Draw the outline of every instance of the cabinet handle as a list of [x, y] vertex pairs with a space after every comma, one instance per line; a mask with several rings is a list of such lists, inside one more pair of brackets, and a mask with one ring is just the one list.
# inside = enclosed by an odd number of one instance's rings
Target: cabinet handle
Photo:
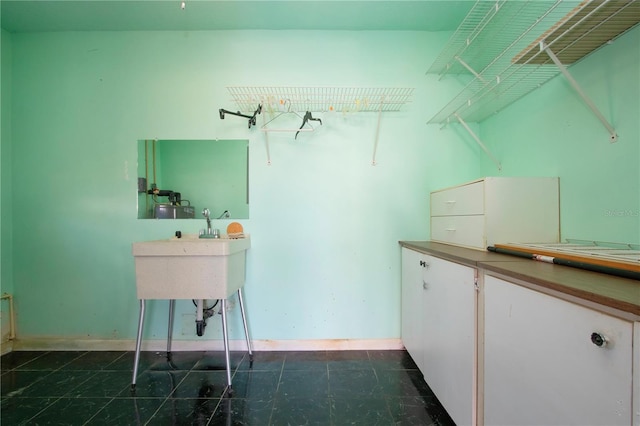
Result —
[[426, 290], [428, 289], [428, 283], [425, 281], [423, 281], [423, 289]]
[[445, 231], [454, 232], [457, 230], [454, 228], [446, 228]]
[[446, 204], [455, 204], [456, 202], [456, 200], [448, 200], [450, 201], [445, 201]]
[[425, 267], [427, 267], [428, 269], [429, 265], [426, 261], [422, 261], [421, 259], [420, 264], [420, 266]]
[[591, 335], [591, 342], [597, 346], [601, 348], [606, 346], [608, 342], [608, 339], [602, 334], [597, 332], [593, 332]]

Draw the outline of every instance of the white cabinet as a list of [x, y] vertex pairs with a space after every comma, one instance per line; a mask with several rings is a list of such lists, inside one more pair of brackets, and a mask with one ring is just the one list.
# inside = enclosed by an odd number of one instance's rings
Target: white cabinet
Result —
[[454, 187], [432, 192], [430, 197], [431, 211], [431, 240], [479, 249], [498, 243], [526, 242], [531, 243], [550, 243], [559, 241], [559, 185], [558, 178], [546, 177], [486, 177], [486, 178]]
[[427, 256], [416, 251], [405, 248], [402, 248], [402, 263], [401, 326], [401, 334], [403, 343], [406, 349], [420, 370], [423, 371], [424, 347], [423, 349], [422, 306], [423, 278], [423, 270]]
[[476, 308], [475, 269], [429, 255], [424, 271], [422, 307], [423, 343], [424, 350], [423, 373], [426, 381], [456, 424], [462, 426], [474, 423], [475, 415], [475, 362]]
[[[633, 323], [487, 275], [484, 282], [484, 425], [632, 425], [632, 351]], [[592, 333], [605, 337], [608, 343], [601, 347], [592, 342]]]
[[420, 369], [429, 385], [456, 424], [461, 425], [469, 425], [475, 421], [475, 362], [476, 308], [475, 269], [405, 248], [402, 248], [402, 339], [405, 347]]

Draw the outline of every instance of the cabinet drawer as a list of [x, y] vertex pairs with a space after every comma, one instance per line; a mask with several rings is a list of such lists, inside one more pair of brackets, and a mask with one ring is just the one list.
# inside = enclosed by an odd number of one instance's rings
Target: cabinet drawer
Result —
[[485, 215], [476, 215], [472, 216], [440, 216], [431, 218], [431, 240], [453, 244], [477, 248], [484, 249], [486, 244], [485, 233]]
[[466, 215], [484, 214], [484, 182], [480, 181], [465, 185], [433, 192], [431, 194], [431, 216]]

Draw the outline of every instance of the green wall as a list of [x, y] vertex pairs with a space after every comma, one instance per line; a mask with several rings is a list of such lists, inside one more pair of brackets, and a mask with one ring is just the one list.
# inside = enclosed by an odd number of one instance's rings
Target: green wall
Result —
[[[137, 221], [137, 141], [149, 137], [160, 139], [249, 139], [250, 219], [242, 221], [253, 242], [248, 254], [246, 296], [253, 336], [257, 339], [370, 339], [399, 337], [400, 280], [398, 240], [428, 238], [428, 191], [478, 175], [480, 167], [475, 154], [450, 133], [424, 125], [428, 118], [451, 94], [456, 84], [426, 78], [423, 74], [449, 35], [414, 32], [227, 31], [223, 32], [106, 32], [15, 34], [13, 40], [13, 88], [14, 160], [13, 164], [14, 264], [19, 336], [23, 338], [132, 339], [135, 335], [138, 305], [136, 298], [131, 242], [169, 237], [177, 230], [196, 233], [205, 221]], [[382, 114], [376, 166], [371, 164], [378, 115], [374, 113], [348, 114], [319, 114], [324, 124], [313, 133], [303, 133], [295, 141], [291, 133], [269, 134], [271, 165], [267, 164], [264, 133], [257, 128], [249, 130], [244, 119], [219, 118], [218, 108], [234, 109], [226, 85], [378, 87], [416, 87], [413, 101], [400, 112]], [[167, 313], [166, 302], [150, 303], [147, 335], [164, 339]], [[195, 338], [193, 307], [189, 300], [178, 304], [176, 338]], [[215, 320], [207, 330], [207, 336], [220, 337]], [[219, 221], [218, 228], [225, 229], [228, 221]], [[462, 167], [450, 167], [453, 160]]]
[[503, 168], [501, 173], [484, 157], [484, 175], [547, 175], [560, 177], [561, 203], [561, 238], [640, 244], [640, 48], [640, 28], [636, 28], [582, 61], [569, 68], [571, 74], [618, 133], [618, 141], [610, 144], [608, 131], [582, 101], [564, 76], [560, 75], [541, 88], [492, 118], [481, 124], [481, 136], [494, 155], [501, 160]]
[[[250, 219], [241, 221], [253, 242], [247, 258], [246, 303], [254, 339], [371, 339], [400, 337], [400, 264], [398, 240], [428, 240], [429, 191], [488, 175], [559, 175], [561, 179], [562, 236], [638, 242], [638, 145], [638, 59], [636, 30], [575, 67], [576, 75], [620, 131], [620, 142], [609, 144], [606, 134], [559, 78], [481, 125], [474, 126], [505, 167], [499, 173], [477, 145], [457, 125], [442, 129], [424, 124], [462, 87], [457, 79], [424, 75], [448, 38], [448, 33], [405, 32], [277, 31], [171, 32], [77, 32], [12, 34], [12, 156], [13, 279], [18, 317], [18, 335], [24, 339], [134, 339], [138, 310], [131, 242], [169, 237], [177, 230], [196, 233], [204, 220], [154, 221], [136, 219], [138, 139], [249, 139]], [[371, 164], [377, 121], [376, 113], [323, 113], [323, 126], [294, 140], [292, 133], [269, 134], [271, 165], [267, 164], [265, 136], [257, 127], [248, 131], [245, 119], [219, 118], [218, 108], [234, 109], [226, 86], [416, 87], [413, 99], [401, 112], [382, 114], [376, 166]], [[167, 302], [149, 303], [146, 336], [165, 339]], [[176, 339], [195, 339], [193, 304], [182, 300], [177, 307]], [[206, 338], [219, 338], [219, 324], [211, 321]], [[606, 217], [606, 209], [630, 211], [629, 217]], [[232, 338], [240, 337], [238, 319], [234, 316]], [[3, 175], [3, 245], [4, 249], [5, 182]], [[229, 221], [221, 220], [214, 225], [223, 230]]]
[[[11, 35], [2, 29], [0, 36], [0, 62], [1, 66], [0, 73], [0, 88], [1, 92], [0, 117], [0, 183], [1, 187], [0, 208], [0, 292], [12, 294], [14, 290], [13, 281], [13, 261], [12, 238], [13, 233], [12, 220], [13, 215], [12, 206], [12, 120], [11, 106], [12, 96], [12, 50]], [[9, 330], [9, 324], [8, 317], [9, 309], [7, 301], [3, 301], [0, 307], [1, 336], [3, 341]]]

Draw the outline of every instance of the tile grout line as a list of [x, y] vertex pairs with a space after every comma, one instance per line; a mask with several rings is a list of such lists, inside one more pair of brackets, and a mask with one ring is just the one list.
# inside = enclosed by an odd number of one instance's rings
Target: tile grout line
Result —
[[109, 370], [108, 367], [121, 359], [127, 355], [128, 351], [122, 351], [122, 353], [118, 357], [114, 359], [109, 363], [102, 368], [102, 371], [112, 371], [114, 370]]
[[15, 371], [19, 369], [21, 367], [48, 354], [49, 353], [51, 353], [51, 351], [46, 351], [32, 359], [29, 360], [13, 368], [6, 371], [7, 372], [11, 371]]
[[[50, 407], [60, 400], [63, 397], [58, 397], [56, 398], [54, 397], [52, 402], [48, 404], [34, 415], [25, 421], [20, 424], [26, 425], [30, 424], [29, 422], [35, 418]], [[36, 398], [31, 398], [34, 399]]]
[[[88, 376], [85, 380], [78, 384], [60, 398], [64, 398], [66, 397], [81, 386], [88, 382], [99, 374], [99, 372], [104, 370], [71, 370], [75, 372], [82, 371], [90, 371], [94, 374], [88, 374]], [[62, 368], [70, 364], [84, 356], [90, 355], [90, 351], [86, 351], [86, 352], [80, 355], [61, 367], [59, 371], [62, 371]], [[113, 396], [96, 414], [104, 409], [105, 406], [110, 404], [114, 397]], [[83, 397], [82, 396], [77, 396], [72, 398], [78, 399]], [[94, 414], [92, 418], [96, 415]]]
[[83, 426], [90, 425], [92, 420], [99, 414], [109, 406], [115, 399], [115, 397], [111, 397], [107, 403], [102, 406], [96, 413], [84, 423], [83, 422]]
[[273, 402], [271, 408], [270, 417], [269, 415], [268, 425], [271, 425], [278, 395], [281, 381], [282, 381], [282, 378], [285, 366], [287, 359], [287, 355], [285, 354], [280, 368], [280, 372], [276, 386], [275, 392], [274, 393]]
[[[144, 424], [145, 426], [150, 424], [156, 414], [158, 414], [170, 398], [171, 396], [180, 385], [186, 379], [193, 368], [193, 365], [187, 372], [183, 378], [176, 384], [173, 387], [167, 396], [163, 398], [157, 398], [162, 399], [162, 403], [160, 403], [157, 409], [150, 415], [148, 420]], [[149, 367], [144, 370], [140, 372], [138, 376], [140, 376], [146, 372], [151, 368]], [[131, 399], [137, 399], [138, 397], [132, 395]]]
[[331, 381], [329, 364], [328, 355], [327, 357], [327, 361], [326, 365], [327, 373], [327, 401], [329, 405], [329, 424], [333, 426], [333, 416], [334, 406], [333, 402], [334, 398], [332, 397], [331, 390], [331, 384], [330, 386]]
[[[87, 351], [61, 366], [56, 369], [50, 370], [45, 369], [43, 370], [20, 370], [19, 368], [45, 356], [55, 352], [53, 351], [48, 351], [10, 370], [14, 372], [27, 371], [42, 373], [46, 372], [47, 373], [37, 379], [22, 389], [22, 391], [29, 389], [30, 387], [43, 380], [54, 373], [62, 371], [62, 368], [82, 356], [86, 355], [90, 351]], [[27, 421], [31, 420], [66, 396], [65, 394], [57, 396], [40, 397], [43, 399], [46, 398], [52, 398], [53, 400], [29, 419]], [[86, 380], [78, 384], [74, 389], [87, 381]], [[39, 397], [24, 397], [27, 398], [38, 399]], [[3, 396], [3, 400], [7, 396], [11, 397], [11, 395]]]
[[[207, 426], [212, 422], [213, 418], [218, 411], [222, 407], [222, 403], [224, 399], [225, 395], [225, 394], [224, 390], [223, 392], [219, 398], [218, 397], [218, 402], [207, 422]], [[236, 376], [240, 367], [244, 361], [247, 356], [247, 353], [243, 353], [243, 355], [238, 364], [233, 372], [232, 379], [232, 383]], [[196, 364], [194, 364], [194, 368]]]

